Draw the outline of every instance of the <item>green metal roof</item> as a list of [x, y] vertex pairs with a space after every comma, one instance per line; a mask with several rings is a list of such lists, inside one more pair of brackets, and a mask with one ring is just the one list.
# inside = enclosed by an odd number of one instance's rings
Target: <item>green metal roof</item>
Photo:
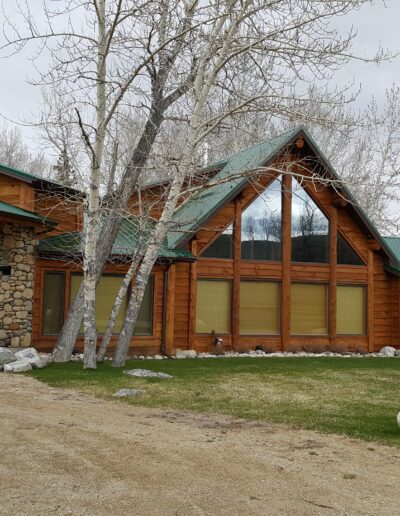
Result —
[[288, 145], [299, 132], [299, 129], [295, 129], [272, 139], [244, 150], [228, 158], [209, 165], [207, 169], [223, 167], [210, 181], [211, 184], [218, 183], [205, 189], [180, 207], [175, 214], [173, 221], [174, 231], [168, 235], [168, 241], [169, 247], [174, 248], [181, 244], [191, 236], [217, 210], [240, 191], [246, 184], [248, 180], [245, 174], [267, 165], [285, 145]]
[[71, 187], [67, 187], [58, 182], [56, 182], [22, 170], [17, 168], [13, 167], [0, 163], [0, 173], [2, 172], [10, 176], [21, 180], [26, 182], [30, 184], [39, 182], [54, 186], [59, 189], [61, 188], [66, 190], [70, 190], [76, 192], [80, 192], [76, 189]]
[[[84, 237], [82, 233], [78, 232], [72, 232], [43, 239], [39, 242], [39, 252], [46, 254], [69, 255], [71, 256], [82, 255], [84, 246]], [[112, 250], [112, 255], [115, 256], [125, 257], [132, 256], [138, 244], [138, 234], [140, 229], [137, 220], [133, 219], [123, 221]], [[185, 250], [175, 249], [169, 249], [166, 241], [160, 250], [159, 258], [190, 260], [194, 260], [194, 256], [189, 252]], [[155, 224], [148, 224], [148, 236], [150, 236], [152, 228]]]
[[41, 223], [52, 226], [57, 224], [57, 223], [49, 219], [43, 217], [33, 212], [26, 210], [20, 208], [10, 204], [0, 201], [0, 213], [5, 215], [17, 217], [32, 221]]

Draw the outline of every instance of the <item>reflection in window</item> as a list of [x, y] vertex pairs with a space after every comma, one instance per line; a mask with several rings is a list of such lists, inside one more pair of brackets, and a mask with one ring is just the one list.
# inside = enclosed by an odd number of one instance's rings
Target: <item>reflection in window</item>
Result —
[[264, 260], [281, 260], [281, 214], [282, 210], [281, 191], [281, 182], [275, 179], [270, 186], [260, 194], [252, 204], [244, 210], [242, 215], [241, 250], [241, 255], [242, 259]]
[[223, 258], [227, 258], [229, 259], [233, 257], [233, 226], [232, 223], [229, 227], [224, 230], [222, 234], [218, 236], [210, 246], [202, 253], [202, 257]]
[[292, 183], [293, 194], [292, 195], [292, 261], [297, 262], [303, 262], [326, 263], [329, 261], [329, 224], [328, 220], [308, 194], [294, 177]]
[[348, 243], [342, 235], [338, 231], [337, 238], [337, 263], [345, 265], [365, 265], [361, 259], [358, 255]]

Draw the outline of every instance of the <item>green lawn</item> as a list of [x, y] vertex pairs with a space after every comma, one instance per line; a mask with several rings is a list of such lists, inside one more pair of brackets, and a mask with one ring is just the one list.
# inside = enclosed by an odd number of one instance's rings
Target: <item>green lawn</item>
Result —
[[121, 370], [112, 368], [109, 362], [103, 364], [95, 371], [84, 371], [80, 363], [53, 364], [43, 370], [34, 370], [28, 374], [54, 387], [66, 387], [108, 398], [119, 388], [141, 388], [146, 391], [145, 395], [122, 400], [135, 405], [189, 410], [223, 414], [255, 420], [266, 420], [319, 431], [343, 434], [372, 441], [378, 441], [400, 447], [400, 430], [397, 426], [396, 417], [400, 409], [400, 359], [370, 358], [300, 358], [224, 358], [189, 360], [130, 360], [124, 369], [143, 368], [170, 373], [175, 378], [165, 380], [132, 378], [123, 374]]

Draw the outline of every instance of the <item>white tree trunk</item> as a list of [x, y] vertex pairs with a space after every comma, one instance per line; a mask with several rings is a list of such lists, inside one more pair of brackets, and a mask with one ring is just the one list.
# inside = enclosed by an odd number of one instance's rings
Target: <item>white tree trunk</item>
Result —
[[97, 106], [95, 151], [93, 157], [93, 164], [91, 172], [90, 187], [88, 198], [87, 223], [85, 243], [84, 266], [84, 294], [85, 298], [84, 315], [84, 368], [96, 368], [96, 346], [97, 342], [96, 319], [96, 297], [95, 293], [97, 282], [97, 271], [96, 262], [98, 229], [100, 224], [100, 190], [99, 192], [102, 158], [105, 136], [106, 90], [106, 38], [105, 15], [105, 0], [98, 0], [97, 6], [98, 22], [98, 45], [97, 68]]

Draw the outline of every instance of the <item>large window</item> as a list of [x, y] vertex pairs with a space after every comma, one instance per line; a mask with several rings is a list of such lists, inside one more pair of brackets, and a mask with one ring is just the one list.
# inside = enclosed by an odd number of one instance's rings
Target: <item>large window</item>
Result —
[[[100, 280], [96, 289], [96, 326], [97, 332], [101, 334], [105, 332], [111, 311], [123, 278], [121, 275], [103, 275]], [[148, 335], [152, 333], [152, 308], [153, 286], [152, 277], [150, 277], [141, 307], [135, 329], [135, 334], [144, 334]], [[81, 283], [83, 276], [80, 274], [71, 274], [70, 302], [74, 299]], [[114, 329], [114, 333], [118, 333], [121, 331], [127, 307], [128, 297], [127, 295], [122, 304]], [[81, 332], [84, 332], [82, 327]]]
[[280, 333], [280, 284], [276, 282], [258, 281], [241, 281], [240, 286], [240, 333], [243, 335], [275, 335]]
[[328, 333], [328, 318], [327, 314], [328, 296], [328, 287], [324, 284], [315, 284], [293, 283], [291, 290], [291, 334], [296, 335], [324, 335]]
[[233, 257], [233, 226], [232, 224], [222, 232], [202, 254], [202, 257], [223, 258], [227, 258], [229, 259]]
[[364, 265], [364, 263], [358, 255], [349, 244], [342, 235], [338, 231], [337, 236], [337, 263], [347, 265]]
[[297, 262], [303, 262], [326, 263], [329, 261], [329, 221], [308, 194], [295, 178], [293, 178], [292, 185], [292, 261]]
[[281, 221], [282, 209], [281, 182], [275, 179], [256, 199], [256, 200], [242, 212], [241, 255], [242, 259], [263, 260], [281, 260]]
[[337, 334], [342, 335], [362, 335], [366, 334], [366, 288], [363, 286], [343, 286], [341, 285], [337, 287], [337, 313], [336, 317], [337, 323]]
[[65, 273], [61, 272], [45, 272], [44, 276], [43, 293], [42, 328], [42, 335], [54, 335], [58, 334], [62, 327], [64, 319], [65, 280]]
[[210, 333], [214, 331], [217, 333], [231, 334], [231, 318], [232, 282], [224, 280], [197, 280], [197, 287], [196, 316], [196, 333]]

